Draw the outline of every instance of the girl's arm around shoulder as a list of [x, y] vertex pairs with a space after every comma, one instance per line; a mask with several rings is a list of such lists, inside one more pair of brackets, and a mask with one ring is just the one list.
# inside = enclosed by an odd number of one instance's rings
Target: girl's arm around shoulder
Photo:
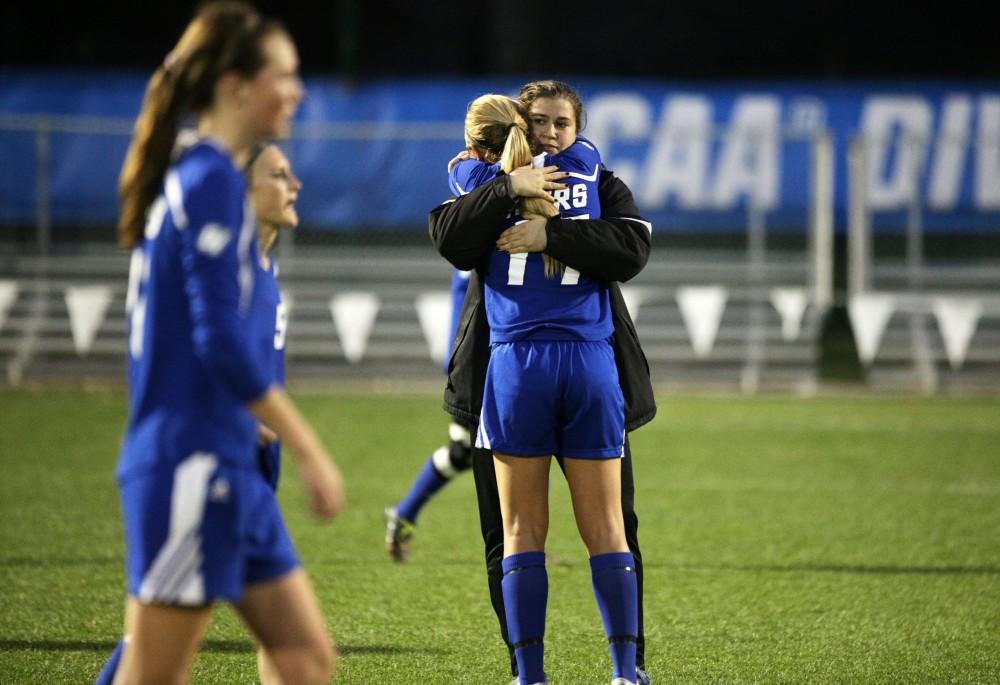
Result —
[[438, 252], [456, 268], [467, 271], [477, 267], [496, 239], [503, 221], [514, 208], [517, 198], [513, 191], [509, 175], [502, 175], [459, 197], [453, 197], [429, 212], [428, 229], [431, 240]]

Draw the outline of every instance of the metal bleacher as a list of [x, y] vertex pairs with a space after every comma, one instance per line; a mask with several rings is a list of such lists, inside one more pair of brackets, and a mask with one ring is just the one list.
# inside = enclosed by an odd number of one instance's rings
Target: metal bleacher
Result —
[[[647, 268], [625, 288], [656, 384], [664, 388], [693, 386], [751, 390], [769, 387], [815, 389], [821, 315], [811, 304], [793, 341], [783, 338], [781, 317], [767, 299], [770, 288], [778, 286], [806, 287], [808, 266], [799, 254], [771, 253], [759, 269], [748, 264], [744, 251], [675, 249], [654, 250]], [[441, 386], [440, 364], [433, 360], [414, 304], [421, 294], [446, 292], [451, 268], [427, 245], [402, 247], [285, 245], [279, 248], [280, 281], [292, 303], [286, 350], [290, 381]], [[0, 356], [9, 384], [86, 379], [114, 382], [123, 378], [126, 338], [125, 304], [129, 256], [111, 245], [92, 245], [45, 257], [0, 255], [0, 270], [6, 283], [16, 283], [16, 295], [0, 328]], [[697, 355], [676, 298], [679, 287], [722, 286], [728, 293], [713, 346], [708, 354]], [[376, 296], [379, 306], [361, 359], [349, 362], [331, 312], [331, 299], [349, 293], [365, 293]], [[67, 289], [99, 285], [107, 288], [111, 301], [91, 343], [82, 351], [75, 345], [66, 298]]]

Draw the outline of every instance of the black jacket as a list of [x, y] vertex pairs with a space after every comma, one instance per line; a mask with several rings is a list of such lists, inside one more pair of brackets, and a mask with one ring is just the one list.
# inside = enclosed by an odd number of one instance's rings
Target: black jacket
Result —
[[[547, 246], [545, 253], [588, 276], [608, 283], [614, 327], [614, 351], [625, 402], [625, 421], [627, 430], [632, 431], [650, 421], [656, 412], [648, 365], [617, 282], [624, 282], [638, 274], [647, 262], [650, 249], [651, 224], [640, 217], [630, 191], [611, 171], [603, 170], [598, 182], [602, 219], [572, 220], [555, 217], [546, 222]], [[449, 362], [444, 408], [453, 417], [469, 425], [478, 424], [490, 351], [489, 344], [490, 332], [483, 299], [482, 269], [486, 258], [502, 230], [503, 220], [513, 211], [517, 198], [512, 194], [509, 177], [502, 175], [459, 198], [452, 198], [430, 212], [428, 221], [429, 235], [440, 254], [458, 269], [472, 272]]]

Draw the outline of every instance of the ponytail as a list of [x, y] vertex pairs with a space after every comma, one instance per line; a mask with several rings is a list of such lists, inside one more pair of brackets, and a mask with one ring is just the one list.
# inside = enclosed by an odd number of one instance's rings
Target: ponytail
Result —
[[213, 105], [216, 83], [223, 74], [234, 71], [250, 78], [266, 63], [261, 43], [272, 33], [285, 31], [278, 22], [262, 19], [255, 9], [241, 0], [219, 0], [204, 4], [189, 24], [175, 47], [150, 79], [119, 178], [119, 195], [122, 207], [118, 222], [119, 245], [130, 248], [142, 240], [146, 212], [158, 194], [170, 162], [182, 117], [189, 113], [199, 113]]
[[143, 233], [146, 211], [155, 199], [169, 163], [172, 150], [178, 132], [183, 95], [176, 87], [176, 74], [164, 65], [159, 67], [150, 80], [144, 98], [140, 114], [136, 122], [133, 137], [125, 158], [119, 182], [119, 195], [122, 201], [122, 208], [118, 223], [119, 242], [122, 247], [131, 247], [138, 243]]
[[[470, 106], [466, 116], [465, 135], [467, 145], [480, 147], [499, 159], [501, 170], [508, 174], [515, 169], [532, 163], [533, 157], [528, 140], [528, 125], [525, 117], [517, 102], [505, 96], [488, 94], [478, 97]], [[558, 210], [546, 198], [521, 198], [518, 202], [518, 214], [530, 214], [550, 218], [558, 215]], [[542, 253], [546, 276], [550, 278], [558, 277], [564, 269], [562, 263]]]

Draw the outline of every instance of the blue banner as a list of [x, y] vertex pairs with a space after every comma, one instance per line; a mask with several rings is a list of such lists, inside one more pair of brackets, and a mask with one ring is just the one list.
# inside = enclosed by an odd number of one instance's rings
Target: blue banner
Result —
[[[877, 230], [899, 229], [912, 205], [918, 205], [926, 228], [941, 231], [1000, 230], [1000, 85], [949, 83], [866, 83], [834, 86], [803, 83], [680, 84], [654, 81], [575, 79], [588, 110], [585, 134], [599, 146], [604, 163], [626, 181], [657, 231], [743, 230], [751, 207], [762, 210], [769, 230], [801, 231], [807, 226], [815, 173], [813, 158], [817, 136], [826, 133], [833, 139], [834, 208], [838, 231], [844, 228], [848, 191], [848, 144], [858, 134], [866, 135], [866, 193]], [[390, 80], [351, 84], [311, 77], [288, 151], [305, 186], [299, 200], [304, 226], [333, 230], [424, 230], [427, 211], [448, 196], [445, 163], [463, 147], [462, 125], [467, 103], [483, 92], [517, 93], [518, 80]], [[0, 224], [11, 225], [35, 222], [42, 193], [56, 227], [114, 222], [117, 212], [116, 183], [132, 122], [140, 106], [146, 75], [0, 71]]]

